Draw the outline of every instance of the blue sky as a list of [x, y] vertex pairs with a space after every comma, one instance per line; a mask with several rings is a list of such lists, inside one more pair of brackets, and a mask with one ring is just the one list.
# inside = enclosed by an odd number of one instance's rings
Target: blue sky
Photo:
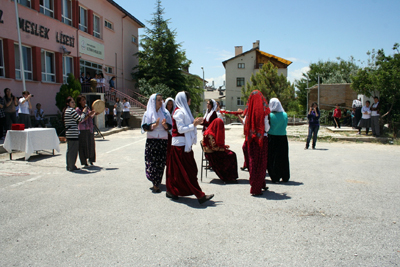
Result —
[[[348, 60], [352, 55], [356, 60], [367, 61], [366, 52], [373, 49], [384, 49], [386, 53], [392, 54], [393, 43], [400, 42], [400, 0], [337, 0], [333, 1], [321, 0], [305, 0], [301, 1], [293, 0], [280, 1], [260, 0], [241, 1], [237, 0], [208, 0], [198, 1], [176, 0], [163, 0], [162, 5], [165, 9], [164, 19], [170, 19], [169, 27], [177, 32], [176, 41], [182, 43], [182, 47], [186, 52], [188, 59], [193, 60], [189, 71], [202, 77], [201, 65], [205, 71], [205, 79], [210, 82], [215, 80], [215, 86], [220, 86], [225, 78], [225, 70], [221, 62], [234, 56], [234, 46], [243, 46], [243, 51], [251, 50], [253, 41], [260, 40], [260, 50], [293, 61], [288, 70], [288, 78], [291, 82], [301, 77], [302, 72], [306, 72], [310, 63], [314, 63], [320, 60], [334, 60], [338, 57]], [[156, 0], [116, 0], [116, 2], [147, 26], [151, 26], [147, 21], [151, 19], [155, 10]], [[144, 34], [144, 28], [138, 32]]]

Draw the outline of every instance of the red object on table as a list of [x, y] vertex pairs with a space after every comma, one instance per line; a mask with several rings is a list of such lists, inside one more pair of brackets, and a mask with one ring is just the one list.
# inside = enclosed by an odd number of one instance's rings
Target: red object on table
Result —
[[11, 130], [25, 130], [25, 125], [23, 124], [12, 124]]

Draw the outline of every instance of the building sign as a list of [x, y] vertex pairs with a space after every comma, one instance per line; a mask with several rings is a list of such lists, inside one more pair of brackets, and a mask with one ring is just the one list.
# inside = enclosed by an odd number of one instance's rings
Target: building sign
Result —
[[79, 36], [79, 52], [84, 54], [98, 58], [104, 60], [104, 45], [97, 42], [91, 40], [82, 36]]
[[57, 31], [56, 35], [56, 39], [57, 43], [63, 44], [69, 46], [74, 47], [75, 40], [74, 36], [70, 36], [66, 35], [61, 32], [59, 34]]
[[19, 18], [20, 29], [21, 29], [24, 31], [33, 35], [39, 36], [46, 39], [49, 39], [48, 32], [49, 34], [50, 29], [45, 27], [21, 18]]

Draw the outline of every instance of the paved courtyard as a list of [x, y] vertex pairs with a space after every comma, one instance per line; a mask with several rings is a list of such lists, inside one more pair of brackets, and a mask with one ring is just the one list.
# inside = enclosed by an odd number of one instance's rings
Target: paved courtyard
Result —
[[[290, 140], [291, 181], [287, 184], [269, 184], [270, 189], [260, 197], [251, 197], [249, 191], [248, 172], [239, 171], [239, 184], [224, 185], [212, 171], [199, 184], [205, 192], [216, 194], [210, 202], [200, 205], [194, 197], [182, 197], [178, 202], [165, 198], [165, 185], [161, 194], [152, 194], [144, 170], [144, 153], [145, 137], [137, 128], [107, 136], [105, 140], [96, 139], [97, 166], [75, 173], [65, 171], [65, 156], [66, 144], [61, 144], [61, 153], [54, 156], [44, 152], [24, 162], [22, 153], [13, 155], [14, 160], [10, 161], [7, 154], [0, 154], [0, 266], [395, 266], [400, 265], [400, 164], [400, 150], [398, 146], [367, 143], [318, 142], [316, 150], [304, 150], [304, 142]], [[243, 163], [242, 145], [243, 140], [241, 127], [234, 127], [226, 131], [226, 142], [236, 152], [239, 166]], [[193, 148], [199, 167], [201, 159], [201, 150], [198, 145]]]

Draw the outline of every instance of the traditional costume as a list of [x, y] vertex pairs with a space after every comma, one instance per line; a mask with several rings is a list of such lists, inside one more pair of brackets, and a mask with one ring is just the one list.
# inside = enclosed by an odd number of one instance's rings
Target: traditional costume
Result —
[[203, 125], [203, 134], [204, 132], [212, 122], [214, 120], [217, 118], [218, 118], [216, 110], [217, 108], [217, 104], [215, 100], [214, 99], [210, 99], [212, 106], [212, 108], [207, 110], [203, 118], [204, 119], [202, 124], [200, 125]]
[[212, 122], [204, 133], [202, 143], [206, 159], [212, 164], [212, 168], [221, 180], [225, 182], [234, 182], [238, 178], [237, 165], [237, 160], [236, 155], [233, 151], [229, 150], [225, 143], [225, 133], [224, 124], [221, 119], [217, 118]]
[[[158, 188], [162, 180], [162, 178], [166, 164], [168, 137], [168, 131], [172, 126], [172, 122], [170, 114], [163, 105], [157, 110], [156, 105], [157, 94], [151, 95], [147, 104], [147, 109], [142, 120], [142, 133], [147, 132], [147, 136], [145, 152], [146, 178], [153, 183], [153, 189], [157, 193], [161, 191]], [[165, 129], [161, 122], [165, 119], [169, 129]], [[156, 122], [158, 118], [160, 123], [155, 127], [153, 126]]]
[[268, 173], [270, 177], [273, 182], [279, 182], [282, 177], [282, 182], [288, 182], [290, 178], [289, 161], [288, 150], [289, 150], [287, 137], [286, 133], [286, 129], [288, 121], [287, 115], [282, 106], [280, 102], [277, 98], [272, 98], [269, 103], [269, 107], [271, 111], [270, 116], [270, 128], [268, 132], [268, 136], [269, 140], [268, 145], [269, 150], [268, 155]]
[[[85, 113], [86, 118], [80, 122], [79, 121], [78, 128], [80, 132], [79, 135], [79, 157], [81, 165], [88, 166], [87, 158], [91, 166], [96, 160], [96, 153], [95, 146], [94, 131], [93, 118], [88, 115], [91, 110], [88, 106], [86, 114]], [[84, 107], [82, 108], [77, 107], [76, 110], [77, 114], [81, 116], [83, 112]]]
[[[172, 114], [176, 107], [175, 102], [173, 98], [170, 97], [165, 100], [164, 105], [165, 109], [170, 113], [171, 118], [172, 118]], [[168, 133], [168, 138], [167, 155], [167, 162], [169, 157], [168, 156], [170, 153], [172, 138], [172, 131], [171, 129]], [[171, 100], [172, 102], [172, 109], [170, 112], [167, 108], [168, 104]]]
[[194, 123], [194, 119], [189, 108], [187, 98], [185, 92], [179, 92], [176, 97], [175, 101], [176, 107], [172, 117], [172, 141], [171, 152], [169, 156], [167, 171], [167, 177], [166, 181], [167, 191], [166, 196], [170, 198], [176, 199], [180, 196], [184, 196], [195, 195], [198, 199], [200, 203], [202, 203], [212, 198], [214, 195], [205, 195], [202, 191], [198, 183], [197, 175], [198, 171], [196, 163], [193, 154], [192, 147], [197, 141], [197, 130], [193, 123]]
[[268, 156], [268, 140], [267, 133], [269, 129], [268, 114], [271, 112], [264, 97], [260, 91], [254, 90], [251, 94], [248, 100], [247, 108], [245, 112], [246, 116], [244, 120], [244, 132], [247, 145], [248, 161], [248, 165], [250, 176], [249, 178], [251, 187], [250, 192], [253, 195], [258, 195], [262, 194], [262, 189], [266, 189], [265, 177], [267, 168]]

